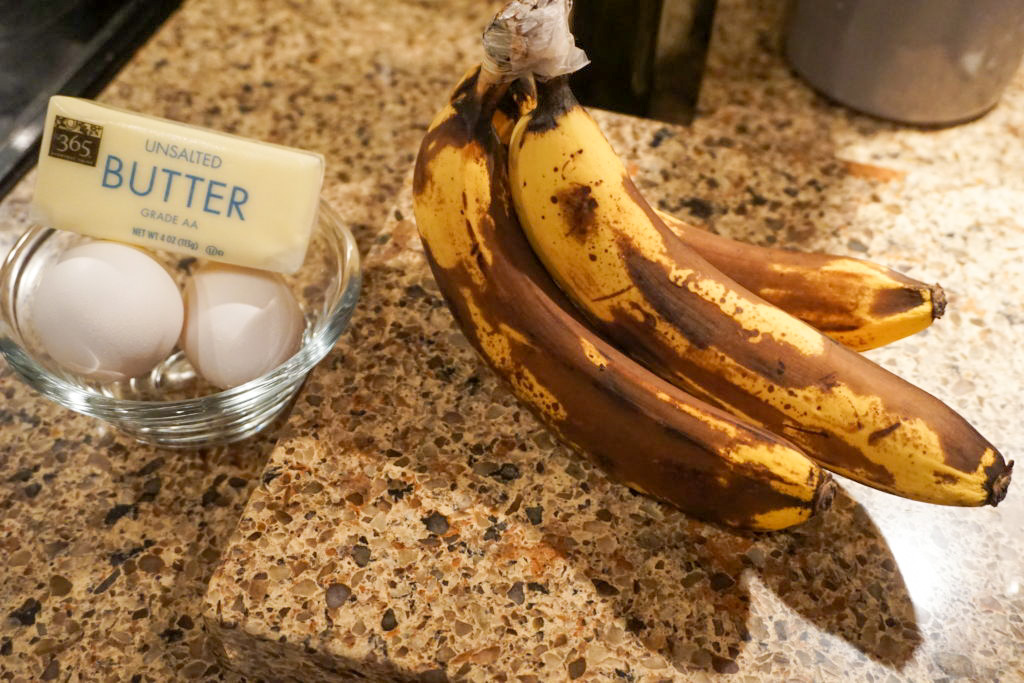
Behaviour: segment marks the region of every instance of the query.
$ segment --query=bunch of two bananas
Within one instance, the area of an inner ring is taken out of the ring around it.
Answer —
[[[884,491],[922,501],[960,506],[995,505],[1004,497],[1012,468],[989,442],[944,403],[856,353],[924,329],[945,305],[941,291],[859,259],[789,252],[745,245],[697,230],[654,210],[641,195],[598,126],[574,98],[564,77],[551,79],[514,107],[505,85],[477,67],[460,81],[421,144],[414,175],[415,214],[428,262],[456,321],[482,357],[560,440],[588,456],[614,478],[700,518],[740,528],[774,531],[800,523],[829,506],[836,487],[823,467]]]

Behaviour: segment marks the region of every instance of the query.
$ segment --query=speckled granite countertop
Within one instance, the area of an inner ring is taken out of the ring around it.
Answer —
[[[451,84],[476,55],[476,37],[495,6],[475,0],[293,3],[283,0],[191,1],[162,28],[101,97],[110,103],[325,153],[328,164],[325,196],[354,225],[367,257],[365,295],[350,334],[313,374],[286,423],[257,440],[228,448],[181,454],[142,447],[35,397],[0,366],[0,545],[4,559],[0,598],[0,680],[173,680],[185,678],[332,680],[348,677],[499,680],[686,680],[738,672],[750,680],[1024,680],[1024,555],[1018,537],[1024,518],[1024,497],[1014,487],[999,509],[957,510],[912,503],[845,482],[833,512],[799,530],[770,536],[739,535],[698,523],[609,482],[587,463],[557,446],[478,361],[452,322],[423,263],[404,184],[419,138]],[[973,124],[936,132],[909,131],[830,107],[792,78],[776,54],[777,2],[721,1],[698,120],[690,130],[603,114],[601,121],[645,192],[663,207],[738,238],[866,256],[947,288],[950,313],[927,332],[870,356],[952,404],[1011,456],[1019,459],[1024,432],[1017,415],[1024,360],[1020,353],[1024,294],[1024,73],[997,109]],[[22,228],[30,178],[0,205],[0,253]]]

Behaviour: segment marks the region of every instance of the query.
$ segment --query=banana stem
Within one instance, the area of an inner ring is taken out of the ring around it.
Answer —
[[[928,286],[931,294],[932,310],[932,319],[935,320],[943,316],[947,303],[947,299],[943,289],[938,283]]]
[[[490,125],[491,118],[512,82],[505,79],[502,75],[489,70],[485,65],[480,70],[474,88],[475,96],[480,104],[481,120]]]
[[[519,117],[524,116],[535,108],[538,95],[536,79],[532,73],[527,73],[515,81],[512,90],[512,95],[517,105]]]
[[[995,506],[1005,498],[1011,479],[1014,461],[1010,460],[1006,465],[1004,471],[997,475],[990,488],[987,504]]]

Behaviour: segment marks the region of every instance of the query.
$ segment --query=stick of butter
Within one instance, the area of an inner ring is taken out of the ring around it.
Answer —
[[[34,218],[44,225],[96,237],[283,273],[293,273],[302,265],[316,218],[325,162],[319,154],[251,140],[128,111],[77,98],[55,96],[50,99],[41,147],[33,203]]]

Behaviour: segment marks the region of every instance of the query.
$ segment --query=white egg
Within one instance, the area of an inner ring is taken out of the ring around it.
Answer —
[[[186,317],[181,344],[193,367],[210,383],[221,388],[234,387],[261,376],[291,357],[299,347],[304,326],[303,315],[290,289],[281,276],[275,273],[218,263],[208,263],[200,268],[189,281],[185,289]]]
[[[68,249],[59,261],[44,272],[31,302],[30,319],[44,349],[58,364],[75,373],[102,382],[118,381],[146,374],[169,356],[181,332],[184,312],[182,298],[177,286],[165,268],[141,249],[113,242],[97,241]]]

